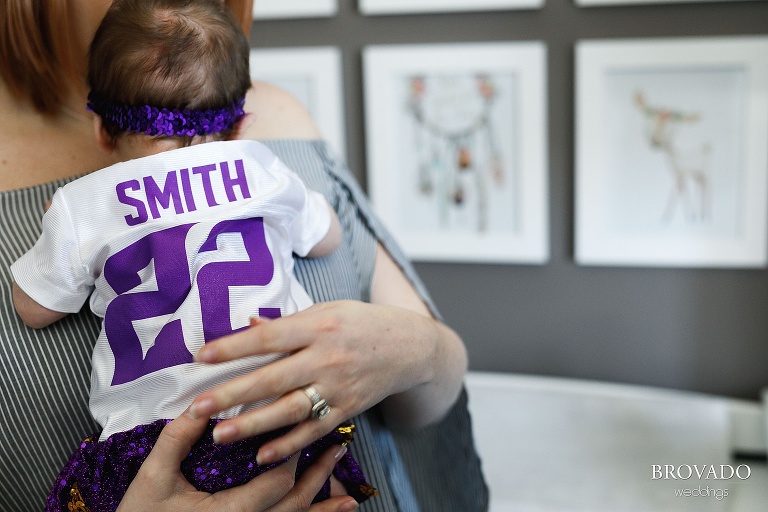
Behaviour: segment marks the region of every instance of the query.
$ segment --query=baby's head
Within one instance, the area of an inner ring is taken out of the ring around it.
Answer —
[[[232,136],[243,113],[244,97],[251,84],[249,73],[249,44],[236,21],[221,0],[115,0],[96,33],[90,48],[88,80],[90,88],[89,107],[100,117],[103,129],[113,144],[128,133],[163,138],[178,138],[183,146],[199,141],[224,140]]]

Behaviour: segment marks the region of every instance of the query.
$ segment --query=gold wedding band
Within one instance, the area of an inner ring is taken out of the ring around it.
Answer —
[[[310,415],[311,419],[317,419],[322,420],[331,412],[331,408],[325,399],[323,399],[314,387],[310,386],[303,388],[303,392],[308,396],[312,403]]]

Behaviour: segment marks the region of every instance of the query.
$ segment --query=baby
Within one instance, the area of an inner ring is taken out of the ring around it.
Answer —
[[[199,393],[277,359],[281,354],[251,357],[217,366],[193,362],[193,355],[204,343],[248,327],[253,317],[277,318],[310,306],[312,301],[293,275],[293,257],[323,257],[335,251],[341,240],[341,229],[334,211],[320,194],[311,190],[262,143],[234,140],[244,115],[243,104],[250,82],[247,41],[230,14],[219,0],[115,0],[92,41],[89,58],[89,108],[95,113],[96,140],[118,163],[73,181],[57,191],[43,219],[43,232],[33,248],[12,265],[14,304],[24,323],[38,329],[80,310],[88,297],[92,311],[104,320],[93,351],[90,410],[103,429],[99,438],[87,438],[61,471],[48,498],[47,510],[70,510],[82,503],[93,512],[115,509],[166,422],[182,413]],[[197,489],[212,492],[244,483],[269,468],[255,463],[258,447],[285,432],[285,428],[226,446],[214,444],[211,433],[218,420],[266,404],[262,402],[232,408],[209,422],[209,428],[182,465],[182,472]],[[375,494],[349,452],[338,464],[334,475],[359,502]],[[349,443],[354,425],[343,425],[302,451],[297,472],[303,471],[328,445]],[[321,421],[330,409],[311,387],[306,389],[314,419]],[[317,499],[329,496],[328,483]]]

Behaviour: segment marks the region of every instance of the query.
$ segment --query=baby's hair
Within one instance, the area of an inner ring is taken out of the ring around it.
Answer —
[[[249,44],[233,16],[220,0],[114,0],[95,35],[90,47],[88,79],[91,95],[109,103],[140,107],[147,106],[159,109],[188,109],[193,110],[224,109],[241,102],[251,85],[249,70]],[[126,132],[125,128],[103,116],[105,130],[114,139]],[[216,138],[224,139],[231,135],[233,127],[214,134]]]

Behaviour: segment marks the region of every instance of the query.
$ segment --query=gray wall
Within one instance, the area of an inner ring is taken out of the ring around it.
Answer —
[[[765,270],[725,270],[580,267],[573,262],[573,175],[574,161],[573,46],[577,39],[752,34],[768,34],[768,2],[762,0],[595,8],[577,8],[571,0],[547,0],[542,10],[373,17],[361,16],[353,0],[340,0],[339,15],[330,19],[261,21],[254,24],[250,43],[255,47],[334,45],[343,50],[348,163],[365,186],[365,149],[360,48],[370,44],[529,40],[545,40],[548,53],[548,77],[551,261],[543,266],[451,264],[416,264],[447,322],[461,334],[469,348],[471,369],[582,378],[666,387],[754,399],[768,382],[768,277]]]

